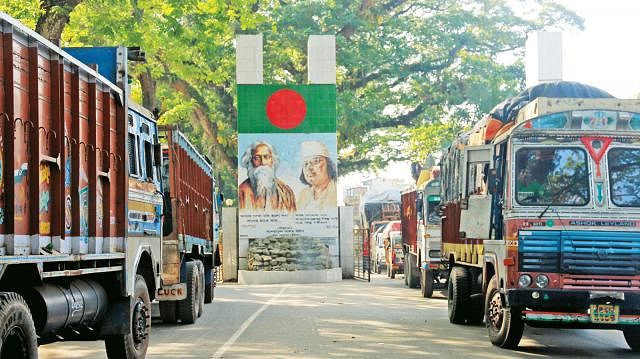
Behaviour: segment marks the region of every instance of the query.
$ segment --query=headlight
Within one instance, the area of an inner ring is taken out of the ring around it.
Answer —
[[[524,274],[519,277],[518,282],[519,286],[523,288],[531,286],[532,280],[531,276],[527,274]]]
[[[540,274],[536,276],[536,284],[539,288],[543,288],[547,287],[549,283],[549,279],[546,275],[542,274]]]

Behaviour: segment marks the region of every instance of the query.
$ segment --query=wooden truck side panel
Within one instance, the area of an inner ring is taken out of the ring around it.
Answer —
[[[414,189],[413,191],[406,192],[401,195],[401,222],[403,245],[406,246],[411,253],[417,253],[417,218],[416,205],[417,193]]]
[[[126,130],[123,125],[125,113],[121,90],[88,67],[36,35],[23,31],[21,26],[2,17],[0,21],[2,32],[0,67],[0,129],[2,137],[0,155],[1,176],[0,185],[0,254],[7,256],[40,256],[44,259],[68,255],[82,255],[123,254],[126,224],[126,167],[125,156]]]
[[[163,151],[163,156],[167,161],[169,192],[168,200],[171,207],[171,216],[165,216],[165,221],[171,221],[171,225],[164,228],[171,231],[165,231],[163,242],[163,284],[168,285],[179,283],[180,279],[181,254],[188,253],[208,258],[205,262],[210,261],[212,253],[216,250],[214,240],[214,218],[215,214],[214,199],[214,182],[212,166],[205,159],[176,127],[161,127],[167,142],[167,146]],[[202,253],[193,253],[200,250]]]

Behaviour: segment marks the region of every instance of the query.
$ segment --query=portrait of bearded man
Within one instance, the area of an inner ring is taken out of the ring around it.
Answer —
[[[248,147],[241,159],[241,165],[247,169],[247,179],[240,184],[238,189],[239,193],[239,207],[242,209],[288,211],[291,212],[296,210],[295,197],[293,190],[285,183],[276,177],[276,171],[279,163],[277,155],[271,145],[263,141],[256,141]]]

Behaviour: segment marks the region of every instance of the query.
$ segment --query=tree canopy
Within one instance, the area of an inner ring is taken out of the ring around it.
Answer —
[[[344,174],[355,170],[382,168],[389,161],[406,159],[422,161],[426,155],[440,148],[458,131],[476,120],[504,98],[523,88],[523,49],[527,33],[538,30],[582,27],[582,20],[572,12],[549,0],[235,0],[9,0],[0,4],[0,8],[64,46],[97,46],[114,45],[139,46],[146,52],[147,62],[132,65],[134,97],[146,107],[156,110],[160,123],[177,123],[203,152],[214,160],[227,197],[235,198],[237,151],[235,92],[235,60],[234,37],[240,33],[263,33],[265,40],[265,83],[306,83],[306,39],[312,34],[336,35],[337,59],[339,173]],[[499,61],[500,56],[509,57],[510,61]]]

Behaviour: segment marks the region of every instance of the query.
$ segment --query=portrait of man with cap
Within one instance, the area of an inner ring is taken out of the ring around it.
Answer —
[[[329,209],[337,206],[337,192],[336,185],[337,171],[335,163],[331,160],[328,149],[322,142],[316,141],[306,141],[301,143],[301,150],[300,150],[302,165],[300,180],[306,187],[301,190],[297,197],[297,209]]]
[[[270,210],[294,212],[296,209],[295,196],[293,190],[285,183],[276,177],[276,171],[278,167],[279,160],[272,146],[266,142],[262,141],[254,141],[246,150],[241,159],[241,165],[247,169],[247,179],[240,184],[238,188],[238,196],[239,205],[240,209]]]

